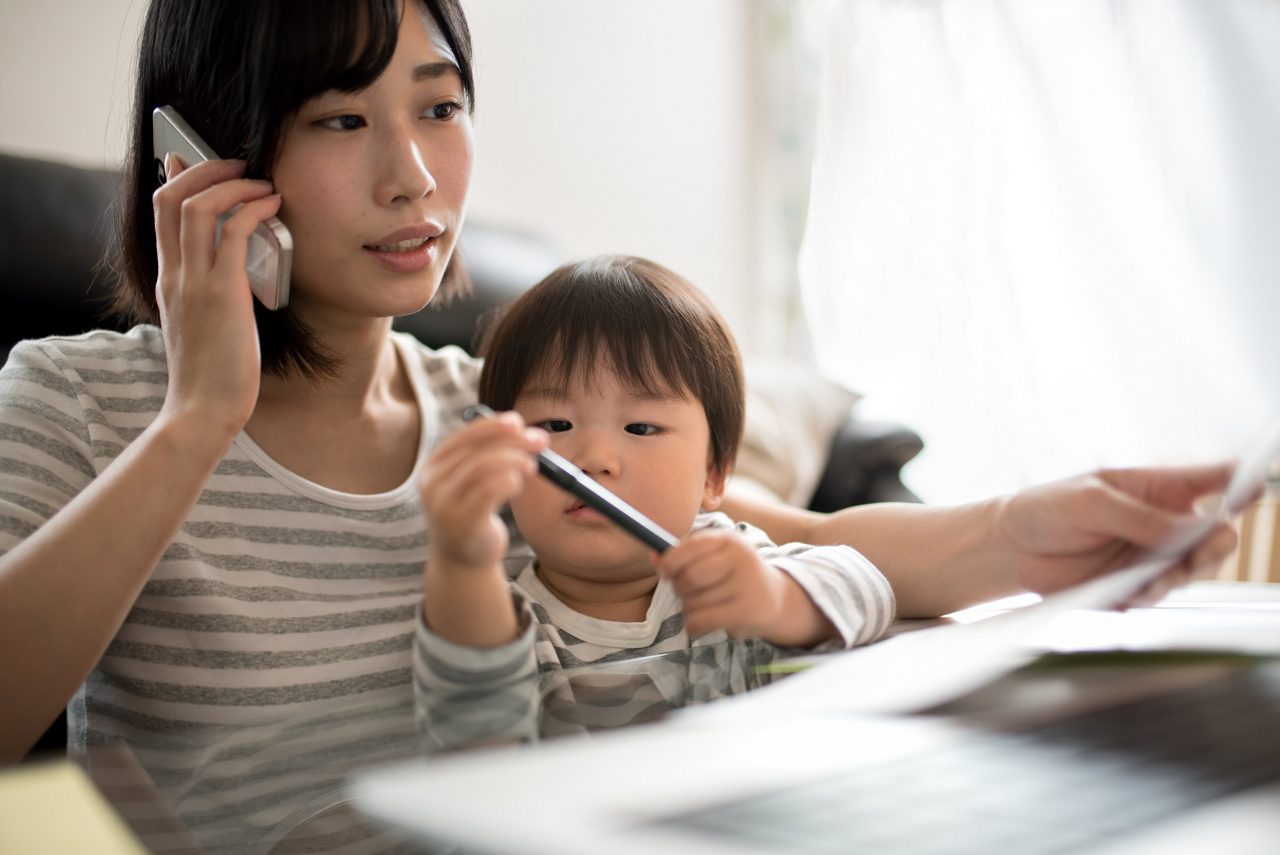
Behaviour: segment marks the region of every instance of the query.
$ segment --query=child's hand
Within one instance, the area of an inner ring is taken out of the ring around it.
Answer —
[[[536,453],[547,445],[544,431],[526,428],[520,416],[514,413],[504,413],[494,418],[473,423],[441,443],[428,459],[419,483],[420,494],[428,522],[431,561],[432,566],[470,568],[495,566],[505,553],[509,543],[506,527],[498,515],[499,509],[522,490],[526,479],[536,473]]]
[[[783,646],[810,646],[835,635],[834,629],[795,581],[781,570],[763,563],[754,547],[733,531],[708,531],[697,532],[663,554],[657,562],[659,575],[671,581],[676,592],[683,600],[686,629],[691,637],[722,629],[737,638],[759,637]]]

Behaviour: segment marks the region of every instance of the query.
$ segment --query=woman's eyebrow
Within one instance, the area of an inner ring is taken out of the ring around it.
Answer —
[[[450,62],[443,61],[419,65],[413,69],[411,75],[414,82],[442,77],[451,73],[458,74],[457,66]]]

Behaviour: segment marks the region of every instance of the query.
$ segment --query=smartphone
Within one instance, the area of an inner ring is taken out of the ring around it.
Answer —
[[[246,268],[252,292],[268,310],[278,310],[288,304],[293,239],[287,228],[278,218],[273,216],[259,224],[249,239]],[[166,180],[164,162],[167,154],[174,154],[187,166],[221,158],[190,126],[171,105],[153,110],[153,152],[158,179],[162,185]],[[220,239],[221,223],[239,209],[238,205],[220,217],[215,246]]]

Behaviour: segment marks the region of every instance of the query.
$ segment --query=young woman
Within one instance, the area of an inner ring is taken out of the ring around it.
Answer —
[[[458,351],[432,352],[391,331],[391,320],[458,286],[448,266],[463,219],[471,168],[473,87],[469,35],[457,0],[310,0],[306,3],[154,0],[143,27],[122,219],[123,303],[144,323],[125,336],[101,332],[20,344],[0,374],[0,758],[20,758],[62,707],[69,708],[70,745],[180,731],[192,723],[234,726],[307,711],[344,698],[408,694],[413,631],[420,612],[427,537],[416,481],[429,450],[461,425],[460,411],[475,399],[477,364]],[[939,613],[1020,588],[1049,591],[1115,567],[1134,552],[1169,537],[1197,495],[1223,488],[1226,467],[1186,470],[1101,473],[958,509],[875,507],[824,517],[726,499],[723,510],[763,527],[776,542],[850,543],[878,564],[893,585],[901,614]],[[282,218],[295,238],[290,306],[274,314],[255,307],[244,272],[247,235],[272,214]],[[227,160],[195,165],[170,162],[161,187],[151,155],[151,110],[170,104]],[[1212,567],[1235,543],[1225,526],[1183,567]],[[514,420],[500,421],[511,447],[530,452],[546,441]]]

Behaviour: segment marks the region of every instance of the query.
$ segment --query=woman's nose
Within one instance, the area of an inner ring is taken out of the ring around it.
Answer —
[[[427,154],[421,142],[407,129],[399,129],[387,139],[380,154],[381,160],[378,174],[376,191],[378,202],[385,206],[401,201],[411,201],[423,198],[435,190],[436,183],[428,164]]]

